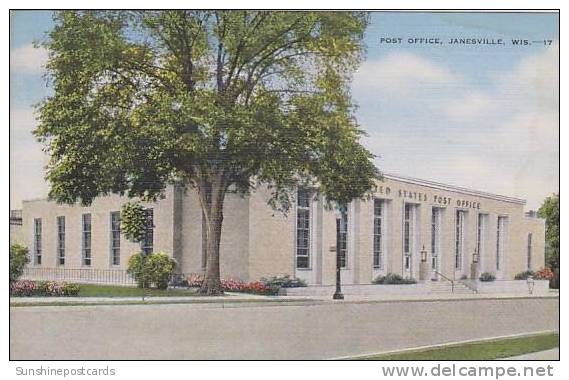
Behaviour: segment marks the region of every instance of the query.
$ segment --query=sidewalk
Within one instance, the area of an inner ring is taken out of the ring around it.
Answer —
[[[553,349],[526,354],[507,358],[498,360],[559,360],[560,358],[559,347]]]
[[[226,292],[224,296],[148,296],[143,298],[140,296],[118,297],[10,297],[10,305],[47,304],[80,304],[85,305],[142,303],[155,304],[168,304],[179,303],[200,304],[217,303],[268,302],[284,302],[305,301],[310,299],[306,297],[288,297],[266,296],[242,293],[232,293]]]
[[[158,296],[140,297],[10,297],[10,305],[15,306],[22,305],[22,306],[47,304],[60,306],[67,305],[88,305],[149,304],[198,304],[248,306],[252,304],[259,305],[307,305],[330,304],[352,303],[356,304],[365,303],[421,302],[445,302],[469,300],[519,299],[538,298],[559,298],[558,294],[537,295],[519,294],[438,294],[374,296],[346,295],[344,301],[334,300],[328,296],[268,296],[240,293],[227,293],[223,296],[194,296],[164,297]]]

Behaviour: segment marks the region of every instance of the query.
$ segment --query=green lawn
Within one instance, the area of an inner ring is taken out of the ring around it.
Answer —
[[[363,357],[355,357],[354,360],[490,360],[520,355],[549,349],[559,347],[559,334],[553,333],[526,337],[505,339],[458,345],[439,348],[416,351],[410,351],[402,353],[385,354]]]
[[[98,284],[79,284],[80,289],[78,297],[142,297],[143,295],[147,297],[156,296],[164,297],[175,296],[198,296],[197,289],[158,289],[150,288],[143,289],[135,287],[127,286],[100,285]]]

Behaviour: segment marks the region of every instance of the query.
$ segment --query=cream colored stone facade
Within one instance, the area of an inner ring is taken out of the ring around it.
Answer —
[[[544,266],[544,220],[525,216],[523,200],[474,191],[421,180],[385,175],[372,199],[353,201],[348,208],[346,265],[342,272],[343,283],[360,284],[370,283],[377,275],[391,273],[418,279],[423,246],[427,254],[431,277],[442,276],[457,279],[470,276],[474,252],[480,247],[479,272],[490,272],[500,279],[512,279],[515,274],[529,269],[536,270]],[[275,212],[267,205],[268,189],[260,189],[247,197],[230,194],[226,198],[220,256],[222,276],[250,281],[267,275],[288,274],[304,279],[310,284],[334,284],[336,255],[333,249],[336,244],[336,226],[335,213],[327,209],[317,194],[313,196],[308,209],[308,268],[296,268],[296,254],[298,213],[295,205],[286,216]],[[120,238],[120,265],[112,265],[111,254],[110,212],[119,211],[126,199],[115,195],[96,199],[90,207],[66,206],[43,200],[25,201],[23,207],[23,229],[27,247],[34,256],[34,219],[42,219],[42,262],[39,266],[33,259],[30,266],[48,268],[86,268],[82,260],[81,214],[90,213],[92,218],[92,261],[89,269],[126,269],[128,257],[139,251],[139,245]],[[187,274],[203,271],[201,210],[195,193],[169,188],[164,199],[146,206],[154,209],[154,251],[165,251],[178,261],[178,271]],[[59,265],[57,255],[57,216],[65,216],[65,265]],[[382,201],[381,229],[377,228],[374,213],[374,202]],[[374,225],[381,234],[381,244],[374,244]],[[498,220],[500,220],[500,241],[498,245]],[[431,244],[435,222],[435,245]],[[406,236],[406,218],[408,225],[408,240]],[[433,221],[433,209],[438,214]],[[433,262],[433,247],[437,257]],[[528,248],[528,234],[532,240]],[[459,256],[457,260],[457,234]]]

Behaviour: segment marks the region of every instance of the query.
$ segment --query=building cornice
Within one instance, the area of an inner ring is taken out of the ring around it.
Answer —
[[[387,179],[393,180],[406,183],[428,187],[439,190],[450,191],[472,196],[481,197],[506,202],[524,205],[526,204],[526,200],[518,198],[510,197],[491,193],[455,186],[432,181],[425,180],[409,177],[388,173],[381,173]]]

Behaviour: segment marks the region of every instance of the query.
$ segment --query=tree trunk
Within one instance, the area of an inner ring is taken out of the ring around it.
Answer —
[[[203,295],[219,295],[223,294],[223,290],[221,286],[220,267],[220,251],[219,253],[223,218],[223,208],[225,191],[221,186],[214,184],[208,185],[204,189],[200,189],[200,198],[205,219],[206,235],[206,261],[204,277],[199,293]]]

